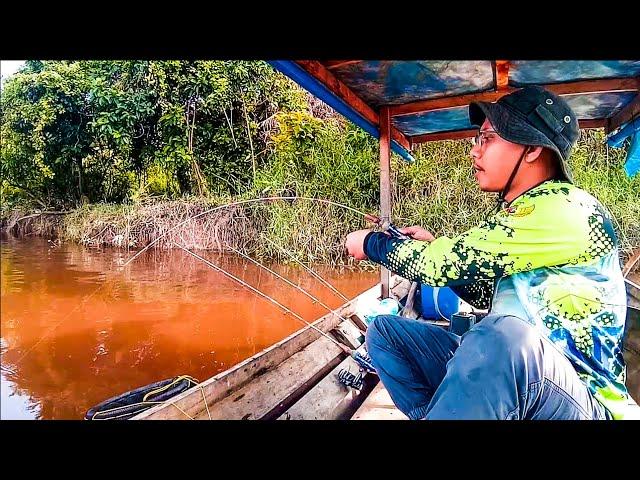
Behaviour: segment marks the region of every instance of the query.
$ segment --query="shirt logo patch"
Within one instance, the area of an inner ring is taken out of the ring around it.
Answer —
[[[522,217],[530,214],[535,210],[535,205],[522,205],[518,206],[511,206],[506,208],[505,211],[510,215],[517,217]]]

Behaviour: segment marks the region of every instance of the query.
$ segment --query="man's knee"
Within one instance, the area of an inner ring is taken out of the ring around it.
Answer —
[[[394,317],[390,315],[380,315],[375,317],[368,327],[365,335],[367,347],[387,345],[390,343],[389,338],[389,329]]]
[[[477,356],[477,360],[485,360],[489,362],[494,362],[500,359],[515,361],[523,359],[528,355],[533,354],[541,348],[541,337],[534,327],[523,320],[514,316],[496,315],[489,315],[471,329],[462,339],[460,353],[471,350]]]

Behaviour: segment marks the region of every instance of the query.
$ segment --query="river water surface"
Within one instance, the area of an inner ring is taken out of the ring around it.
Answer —
[[[110,397],[147,384],[186,373],[201,381],[234,365],[306,326],[273,304],[182,251],[147,251],[125,268],[120,268],[135,252],[113,249],[90,249],[70,243],[59,244],[40,238],[1,238],[1,415],[1,419],[81,419],[89,408]],[[200,255],[272,297],[310,322],[325,314],[327,310],[278,278],[241,257],[198,251]],[[374,285],[380,277],[376,272],[339,271],[317,267],[315,271],[350,299]],[[311,293],[333,309],[345,302],[303,269],[292,265],[268,264],[273,270]]]

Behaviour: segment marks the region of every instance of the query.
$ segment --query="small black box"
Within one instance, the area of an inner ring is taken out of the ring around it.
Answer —
[[[467,331],[475,324],[476,320],[476,315],[464,312],[460,312],[452,315],[449,327],[449,331],[457,335],[463,335]]]

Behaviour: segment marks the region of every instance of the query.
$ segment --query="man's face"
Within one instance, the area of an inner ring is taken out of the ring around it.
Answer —
[[[481,135],[480,141],[473,146],[470,153],[473,160],[474,176],[479,185],[481,190],[488,192],[499,192],[504,188],[520,156],[523,152],[524,147],[518,144],[512,143],[501,138],[494,130],[489,121],[486,118],[480,129]]]

